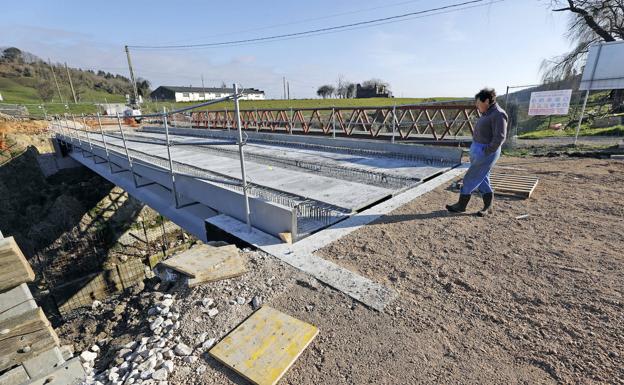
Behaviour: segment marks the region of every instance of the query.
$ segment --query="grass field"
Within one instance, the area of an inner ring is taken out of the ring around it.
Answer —
[[[17,104],[23,105],[27,107],[31,115],[38,116],[43,115],[43,110],[38,106],[42,106],[48,114],[56,114],[71,113],[76,114],[97,112],[94,103],[112,102],[117,103],[126,101],[124,95],[114,95],[103,91],[91,90],[87,90],[80,96],[82,103],[74,104],[71,95],[63,95],[65,103],[61,103],[57,92],[50,102],[44,103],[38,94],[36,88],[36,80],[32,78],[4,78],[0,77],[0,93],[4,99],[0,103]]]
[[[240,101],[240,109],[281,109],[296,108],[341,107],[364,107],[387,106],[407,104],[413,104],[429,102],[437,102],[462,99],[455,97],[436,97],[432,98],[378,98],[356,99],[294,99],[288,100],[278,99],[251,101],[244,100]],[[145,109],[151,112],[162,111],[162,107],[166,107],[170,110],[190,106],[198,102],[170,103],[172,102],[158,102],[154,103],[150,102],[145,104]],[[232,110],[234,106],[233,102],[222,102],[202,108],[209,110],[221,110],[225,108]]]
[[[523,139],[538,139],[552,137],[563,137],[574,136],[576,132],[576,128],[570,128],[568,129],[562,130],[542,129],[529,132],[519,135],[518,138]],[[579,132],[579,136],[624,136],[624,125],[620,125],[603,128],[591,128],[583,124]]]

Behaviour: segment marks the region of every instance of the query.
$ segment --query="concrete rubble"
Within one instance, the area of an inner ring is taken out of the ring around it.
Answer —
[[[148,311],[148,322],[152,335],[143,337],[138,340],[127,343],[116,354],[115,365],[99,373],[95,373],[94,366],[100,348],[94,344],[91,349],[81,352],[80,357],[88,376],[84,384],[93,385],[149,384],[165,385],[170,374],[175,370],[175,360],[183,360],[187,362],[193,362],[198,359],[193,353],[199,353],[201,349],[194,349],[184,344],[176,333],[180,326],[180,314],[174,303],[174,297],[170,294],[164,294],[162,300],[158,301]]]

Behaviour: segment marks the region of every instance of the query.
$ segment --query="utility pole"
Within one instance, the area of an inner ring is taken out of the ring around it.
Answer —
[[[65,66],[71,89],[75,105],[76,103],[77,105],[77,100],[75,91],[71,77],[68,67],[66,62],[65,61]]]
[[[283,79],[283,99],[286,99],[286,81],[284,76]]]
[[[287,81],[287,99],[291,100],[290,99],[290,94],[289,81]]]
[[[131,61],[130,52],[128,47],[126,44],[125,49],[129,70],[131,80],[133,89],[134,97],[134,103],[137,104],[139,103],[138,92],[137,86],[133,70]]]
[[[53,79],[55,83],[60,100],[61,103],[64,103],[60,89],[55,73],[54,69],[52,66],[51,61],[48,57],[48,63],[53,76]]]

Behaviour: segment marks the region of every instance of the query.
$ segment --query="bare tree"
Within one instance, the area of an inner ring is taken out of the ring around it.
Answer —
[[[54,95],[55,91],[51,83],[45,79],[41,79],[41,80],[37,82],[36,87],[37,92],[41,99],[45,102],[47,102],[51,100]]]
[[[362,88],[374,88],[379,86],[383,86],[386,90],[390,90],[390,84],[387,82],[383,80],[376,78],[372,78],[361,83]]]
[[[331,96],[335,92],[335,88],[331,85],[324,85],[320,87],[319,87],[316,94],[324,99]]]
[[[569,26],[566,37],[575,44],[574,48],[568,53],[544,61],[541,67],[544,82],[560,80],[574,76],[580,73],[585,61],[589,48],[593,44],[603,42],[610,42],[624,39],[624,0],[552,0],[550,6],[554,12],[569,12]],[[624,109],[624,90],[613,90],[611,94],[612,107],[615,112]]]
[[[344,79],[344,76],[340,75],[338,79],[336,88],[335,92],[337,97],[342,98],[350,98],[355,96],[355,84],[351,82]]]

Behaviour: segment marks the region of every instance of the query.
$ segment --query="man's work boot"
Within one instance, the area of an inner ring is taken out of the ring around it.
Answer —
[[[484,205],[483,209],[478,212],[477,215],[483,217],[491,213],[492,211],[493,193],[484,193],[482,196],[484,204]]]
[[[470,201],[471,195],[469,194],[460,194],[459,199],[459,200],[456,204],[450,205],[446,205],[447,210],[450,212],[461,213],[465,212],[469,201]]]

